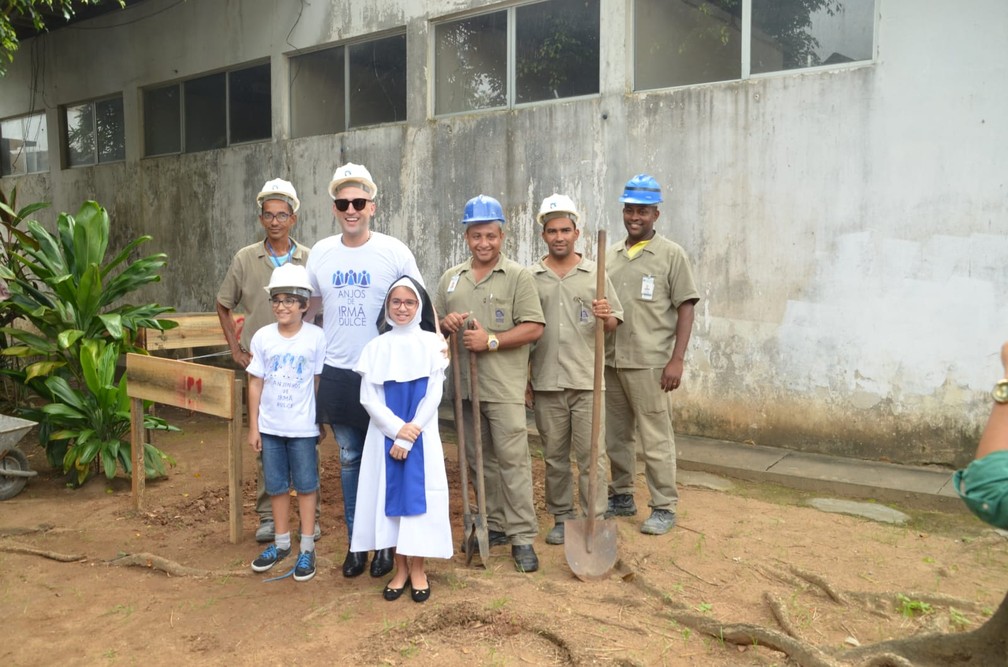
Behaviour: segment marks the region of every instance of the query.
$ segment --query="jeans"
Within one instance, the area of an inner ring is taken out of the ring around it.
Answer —
[[[348,532],[348,541],[352,536],[361,460],[366,436],[366,432],[345,424],[331,424],[332,431],[340,449],[341,481],[344,503],[345,520]]]
[[[262,455],[266,491],[269,496],[276,496],[287,494],[292,486],[298,494],[315,493],[319,487],[317,453],[317,437],[287,437],[261,433]]]

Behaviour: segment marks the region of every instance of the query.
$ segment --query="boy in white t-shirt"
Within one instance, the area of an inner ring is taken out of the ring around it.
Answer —
[[[315,575],[314,515],[319,483],[317,457],[319,430],[315,422],[316,392],[325,357],[326,341],[322,328],[302,321],[313,291],[305,267],[288,263],[274,269],[267,290],[276,322],[262,328],[254,334],[250,344],[252,359],[247,368],[249,375],[249,443],[254,450],[262,453],[266,493],[270,496],[275,525],[275,543],[266,548],[251,564],[253,572],[265,572],[291,553],[289,489],[293,488],[297,494],[301,529],[299,553],[293,573],[295,581],[307,581]]]

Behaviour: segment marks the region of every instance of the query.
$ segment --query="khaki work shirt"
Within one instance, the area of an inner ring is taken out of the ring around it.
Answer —
[[[273,271],[276,267],[270,254],[265,247],[263,240],[240,249],[234,257],[216,297],[219,303],[230,310],[246,314],[240,337],[240,344],[248,351],[251,336],[261,328],[275,321],[268,294],[264,288],[268,286]],[[310,249],[290,239],[294,246],[294,251],[290,260],[292,264],[305,266]]]
[[[435,298],[435,307],[439,317],[455,312],[462,313],[469,312],[488,333],[502,333],[524,322],[545,323],[534,280],[529,272],[519,264],[501,255],[495,267],[477,284],[473,279],[471,258],[445,272],[439,280]],[[524,403],[524,393],[527,381],[530,344],[519,347],[478,353],[479,392],[481,401],[504,403]],[[462,398],[469,399],[469,353],[462,345],[462,352],[452,351],[452,363],[459,363],[462,375]]]
[[[579,263],[562,278],[546,266],[543,259],[529,268],[535,280],[547,325],[542,336],[533,346],[531,357],[531,382],[535,391],[557,391],[565,389],[592,390],[594,386],[594,347],[596,319],[592,311],[592,302],[595,298],[597,266],[594,261],[582,257]],[[613,316],[622,321],[623,309],[612,283],[607,275],[605,282],[605,293]]]
[[[677,309],[683,302],[699,300],[689,261],[682,247],[657,233],[634,259],[629,259],[623,239],[607,250],[607,272],[624,309],[624,322],[611,334],[606,337],[606,365],[616,368],[663,368],[668,362],[673,351],[678,314]]]

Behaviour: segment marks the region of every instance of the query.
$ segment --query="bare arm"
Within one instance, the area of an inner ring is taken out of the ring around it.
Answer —
[[[1001,450],[1008,450],[1008,404],[994,403],[986,426],[981,437],[976,454],[977,460],[993,452]],[[1001,347],[1001,358],[1006,378],[1008,376],[1008,341]]]
[[[232,314],[232,310],[224,306],[220,302],[216,302],[216,310],[220,324],[231,353],[232,359],[243,368],[247,368],[251,360],[251,354],[247,351],[243,349],[240,343],[240,331],[236,324]]]
[[[248,430],[248,441],[253,450],[259,452],[262,450],[262,446],[261,439],[258,427],[258,417],[261,398],[264,383],[263,378],[249,375],[248,398],[249,423]]]
[[[685,301],[677,307],[678,316],[674,348],[670,359],[664,368],[661,379],[661,388],[665,391],[672,391],[680,386],[683,373],[685,355],[691,334],[694,320],[694,301]]]

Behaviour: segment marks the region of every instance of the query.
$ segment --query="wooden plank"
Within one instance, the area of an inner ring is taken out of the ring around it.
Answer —
[[[146,349],[153,351],[161,351],[188,348],[227,346],[227,342],[220,324],[217,314],[213,313],[177,313],[164,315],[159,318],[178,322],[179,326],[169,330],[144,329],[142,333],[146,341]],[[237,326],[243,324],[245,315],[241,314],[232,314]]]
[[[240,418],[241,412],[235,413],[234,371],[188,362],[131,353],[127,355],[127,393],[129,397],[143,399],[230,419]]]
[[[228,456],[229,474],[229,518],[230,540],[232,544],[237,544],[241,541],[242,531],[242,444],[241,440],[242,430],[242,380],[236,377],[233,382],[233,403],[232,410],[235,417],[229,421],[229,452]]]
[[[132,471],[132,486],[131,497],[133,509],[138,510],[142,508],[145,488],[144,443],[145,432],[143,426],[144,417],[142,401],[138,399],[131,399],[130,403],[131,423]]]

